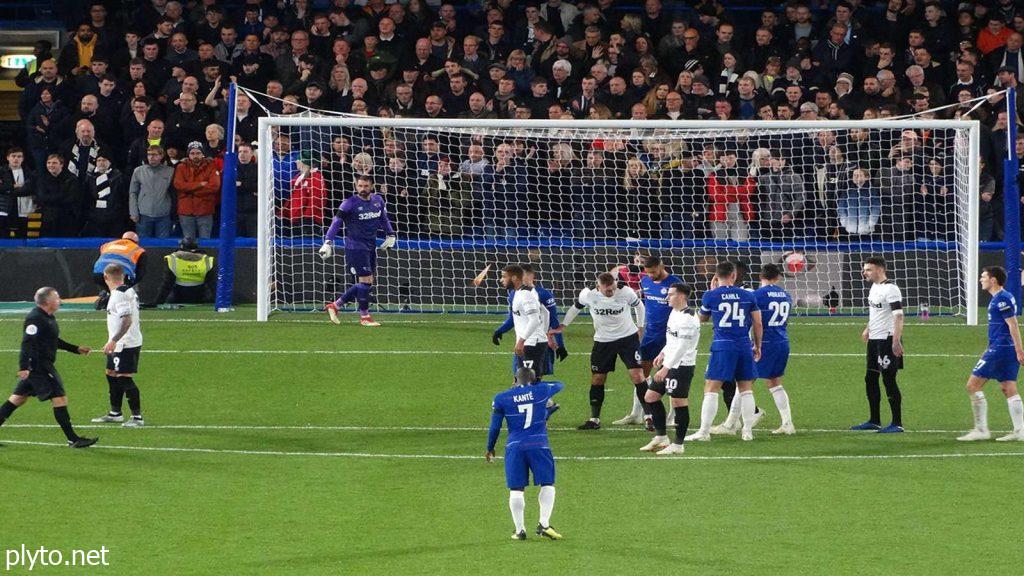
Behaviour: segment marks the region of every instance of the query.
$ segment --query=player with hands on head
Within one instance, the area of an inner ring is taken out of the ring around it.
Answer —
[[[689,422],[688,396],[694,372],[700,333],[700,321],[688,303],[693,288],[677,281],[668,288],[667,300],[671,310],[666,327],[666,344],[651,364],[659,369],[648,382],[648,389],[644,399],[649,407],[656,435],[641,451],[657,451],[656,455],[683,454],[685,437]],[[670,443],[667,433],[666,411],[661,399],[666,393],[671,397],[670,403],[675,414],[675,442]]]
[[[333,323],[340,324],[338,313],[339,309],[353,300],[357,301],[361,326],[380,326],[369,314],[376,263],[376,240],[378,231],[384,230],[386,237],[380,247],[386,250],[396,246],[397,238],[387,211],[384,199],[373,191],[373,183],[369,176],[360,175],[355,178],[356,193],[342,203],[328,230],[323,244],[317,253],[325,260],[329,259],[334,253],[334,240],[343,224],[345,228],[345,238],[344,245],[347,270],[356,278],[356,282],[345,291],[336,301],[327,303],[325,309]]]

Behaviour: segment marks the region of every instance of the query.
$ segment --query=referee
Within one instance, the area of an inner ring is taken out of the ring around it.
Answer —
[[[66,394],[60,377],[54,365],[58,348],[77,354],[90,354],[90,348],[72,345],[60,339],[58,326],[54,315],[61,305],[60,297],[55,288],[43,287],[36,291],[34,298],[36,306],[25,318],[17,376],[19,380],[10,398],[0,406],[0,426],[20,406],[27,402],[30,396],[36,396],[39,401],[50,400],[53,406],[54,416],[67,438],[69,448],[83,448],[95,444],[99,438],[84,438],[77,435],[73,429],[68,411]]]

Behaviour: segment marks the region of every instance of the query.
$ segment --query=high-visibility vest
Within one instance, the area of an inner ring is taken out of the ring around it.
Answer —
[[[176,279],[176,284],[188,287],[198,286],[204,284],[208,272],[213,269],[214,263],[214,258],[210,256],[204,255],[200,258],[195,260],[181,258],[178,252],[165,256],[169,270],[173,273]]]
[[[138,262],[145,250],[133,241],[126,239],[119,239],[103,244],[100,248],[100,256],[94,265],[93,274],[102,274],[106,266],[110,264],[120,265],[124,270],[128,280],[134,280],[136,275],[136,269]]]

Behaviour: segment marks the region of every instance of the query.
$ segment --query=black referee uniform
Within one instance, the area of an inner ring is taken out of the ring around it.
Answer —
[[[23,326],[23,337],[19,360],[19,371],[28,371],[28,377],[18,381],[13,392],[13,396],[17,403],[12,403],[10,398],[0,406],[0,426],[22,404],[31,396],[35,396],[40,402],[66,397],[62,380],[55,367],[57,348],[79,355],[79,347],[62,340],[59,336],[59,328],[55,317],[39,307],[35,307],[26,317]],[[64,432],[70,445],[77,447],[94,443],[94,439],[82,438],[74,432],[66,406],[53,406],[54,417]]]

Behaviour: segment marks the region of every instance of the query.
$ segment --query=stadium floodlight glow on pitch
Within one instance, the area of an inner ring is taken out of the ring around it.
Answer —
[[[258,320],[277,310],[317,310],[350,280],[341,256],[325,262],[315,254],[336,207],[353,192],[353,175],[370,170],[399,233],[398,251],[379,252],[375,292],[378,305],[387,310],[482,312],[505,311],[505,296],[493,281],[476,287],[471,280],[489,263],[531,262],[539,268],[545,284],[562,300],[613,264],[629,264],[637,254],[656,253],[670,260],[674,272],[693,285],[703,285],[718,259],[749,261],[755,274],[760,263],[778,262],[787,273],[782,285],[794,295],[796,315],[861,314],[867,287],[859,275],[860,262],[869,254],[884,254],[912,312],[927,305],[932,314],[963,315],[968,324],[977,324],[979,125],[976,121],[941,120],[799,121],[612,121],[400,119],[306,113],[259,119],[259,165]],[[275,170],[280,134],[291,153],[312,156],[324,180],[323,218],[286,221],[281,214],[291,187]],[[867,178],[853,177],[854,167],[864,167]],[[792,223],[781,222],[786,210],[794,210]],[[920,194],[923,184],[943,193]],[[338,162],[339,151],[346,151],[348,162]]]

